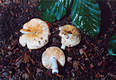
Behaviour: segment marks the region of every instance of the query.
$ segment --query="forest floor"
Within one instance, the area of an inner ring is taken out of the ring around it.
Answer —
[[[19,41],[19,37],[21,34],[19,31],[24,23],[35,17],[40,18],[40,12],[38,12],[37,7],[37,2],[31,4],[31,2],[27,3],[28,7],[26,6],[22,3],[17,0],[16,1],[15,3],[7,2],[1,2],[1,0],[0,1],[0,3],[5,3],[1,5],[0,6],[0,28],[4,28],[0,33],[5,35],[0,35],[1,36],[0,38],[2,39],[7,38],[7,40],[0,41],[0,80],[116,80],[116,64],[115,57],[108,55],[107,44],[113,34],[114,35],[116,32],[116,26],[115,21],[116,19],[114,17],[116,16],[113,12],[110,26],[102,30],[107,30],[103,32],[97,37],[96,38],[92,38],[81,32],[81,40],[80,44],[74,47],[70,48],[66,48],[64,51],[66,58],[66,62],[64,67],[59,67],[59,74],[51,74],[51,70],[47,70],[47,69],[43,67],[41,59],[42,54],[46,49],[47,48],[51,46],[55,46],[60,47],[61,45],[61,39],[58,35],[59,32],[58,27],[65,24],[72,24],[70,16],[66,18],[61,21],[57,21],[52,23],[49,23],[50,28],[51,36],[49,40],[49,43],[42,48],[37,50],[33,50],[31,51],[26,48],[21,46],[18,41]],[[32,0],[35,1],[37,0]]]

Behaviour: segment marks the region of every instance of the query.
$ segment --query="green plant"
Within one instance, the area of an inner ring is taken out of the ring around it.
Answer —
[[[41,0],[38,7],[39,11],[41,11],[42,15],[41,15],[43,20],[46,20],[50,22],[53,22],[62,18],[66,13],[66,9],[69,5],[70,7],[71,0]]]
[[[116,56],[116,35],[115,35],[113,36],[112,37],[112,38],[109,43],[108,48],[109,55],[111,55]]]
[[[100,29],[101,15],[101,11],[100,11],[98,3],[97,4],[96,0],[41,0],[39,4],[38,9],[40,11],[42,15],[41,16],[42,19],[47,21],[52,22],[59,20],[65,16],[67,15],[67,14],[72,16],[72,21],[73,25],[74,25],[82,31],[88,35],[92,37],[94,37],[99,33]],[[109,42],[109,46],[108,51],[110,55],[116,55],[116,54],[113,53],[116,53],[116,36],[113,36],[111,41]],[[70,11],[69,12],[69,13],[66,12]]]
[[[40,4],[39,2],[38,10],[41,11],[42,17],[40,17],[44,20],[48,20],[47,21],[53,22],[57,20],[59,20],[68,13],[66,13],[68,9],[69,11],[70,9],[68,8],[71,8],[71,12],[72,13],[68,14],[72,16],[72,23],[77,27],[88,35],[90,35],[92,37],[96,36],[99,32],[100,27],[100,23],[101,17],[100,19],[101,12],[99,8],[99,6],[97,2],[95,1],[97,0],[41,0]]]

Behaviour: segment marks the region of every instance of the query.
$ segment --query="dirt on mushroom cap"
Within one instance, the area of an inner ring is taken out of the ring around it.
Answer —
[[[61,41],[62,45],[69,47],[71,47],[75,46],[80,43],[81,37],[81,36],[78,29],[74,26],[72,25],[63,25],[65,26],[61,26],[59,29],[60,31],[59,36],[61,36]]]
[[[19,30],[21,31],[30,32],[42,32],[45,26],[48,26],[46,22],[42,21],[43,20],[36,18],[34,18],[32,19],[23,25],[23,29]],[[38,28],[38,26],[39,26],[39,27]]]
[[[61,28],[65,35],[69,35],[67,34],[70,33],[75,36],[80,35],[79,31],[75,26],[71,25],[65,25],[61,27]]]
[[[20,30],[20,32],[25,33],[19,38],[19,42],[23,47],[27,45],[28,48],[31,49],[37,49],[42,47],[48,43],[48,39],[50,34],[49,28],[46,22],[45,22],[40,19],[35,18],[33,19],[32,19],[28,22],[24,24],[23,29]]]

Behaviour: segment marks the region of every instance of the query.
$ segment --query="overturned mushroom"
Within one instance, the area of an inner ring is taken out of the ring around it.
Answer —
[[[23,34],[19,39],[19,43],[24,47],[27,45],[28,48],[31,49],[37,49],[42,47],[48,43],[48,39],[50,34],[49,28],[46,22],[45,22],[40,19],[35,18],[33,19],[32,19],[28,22],[23,25],[23,29],[20,30],[21,34],[22,32]]]
[[[81,36],[78,29],[74,26],[72,25],[66,25],[59,27],[60,32],[59,35],[61,37],[61,41],[62,45],[61,48],[64,49],[65,49],[65,46],[70,47],[76,46],[76,45],[80,43],[81,37]]]
[[[47,68],[48,69],[52,69],[52,70],[53,75],[54,73],[58,73],[59,71],[58,70],[58,66],[57,62],[62,66],[64,66],[65,62],[65,56],[63,52],[60,48],[56,47],[50,47],[46,49],[46,50],[42,55],[42,62],[43,66]]]

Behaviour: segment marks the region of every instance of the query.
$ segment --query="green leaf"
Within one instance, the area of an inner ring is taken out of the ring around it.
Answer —
[[[41,0],[38,7],[38,10],[41,12],[42,16],[41,18],[44,20],[52,22],[58,20],[60,20],[66,13],[66,8],[70,5],[71,1],[72,0]]]
[[[71,2],[73,1],[73,4],[71,8],[71,14],[70,14],[72,17],[72,23],[81,30],[87,34],[93,37],[94,36],[95,36],[99,33],[100,29],[99,31],[100,27],[99,29],[100,24],[99,26],[101,20],[100,16],[101,12],[100,11],[99,6],[96,2],[96,0],[45,0],[41,0],[39,4],[38,9],[40,11],[42,16],[41,17],[42,19],[50,22],[55,22],[53,21],[60,20],[66,13],[66,9],[67,9],[71,6]]]
[[[110,56],[111,55],[116,56],[116,35],[114,35],[110,41],[108,47],[108,51]]]
[[[74,2],[72,8],[72,13],[71,13],[73,21],[73,24],[77,27],[82,31],[86,33],[88,35],[92,36],[93,37],[97,35],[99,32],[100,30],[99,26],[100,26],[101,17],[100,19],[101,12],[99,8],[99,6],[96,2],[96,0],[74,0]]]

